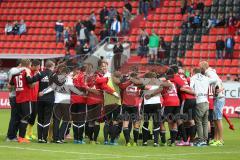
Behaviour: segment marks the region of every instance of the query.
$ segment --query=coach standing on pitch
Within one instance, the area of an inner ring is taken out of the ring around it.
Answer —
[[[224,145],[223,138],[223,127],[222,122],[223,108],[225,104],[225,100],[224,89],[222,81],[217,74],[215,70],[210,67],[209,66],[208,62],[204,61],[203,60],[200,64],[201,72],[205,74],[208,77],[217,79],[217,81],[215,84],[214,109],[214,114],[215,132],[214,139],[213,143],[210,143],[211,146],[222,146]]]
[[[208,89],[211,83],[217,82],[216,81],[216,79],[211,79],[201,74],[201,72],[199,68],[194,68],[193,73],[194,75],[191,77],[190,82],[190,86],[194,91],[196,95],[196,102],[197,104],[195,110],[195,119],[199,141],[194,145],[198,146],[202,146],[207,145],[208,135],[208,114],[209,109],[208,94]]]

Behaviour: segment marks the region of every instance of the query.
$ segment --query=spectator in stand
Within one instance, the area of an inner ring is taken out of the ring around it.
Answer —
[[[224,27],[226,23],[224,16],[225,15],[220,15],[219,19],[217,20],[218,22],[215,27]]]
[[[107,8],[105,5],[104,7],[100,12],[100,22],[103,26],[104,25],[107,19],[109,13]]]
[[[141,28],[140,33],[138,40],[139,44],[138,50],[137,53],[138,51],[138,56],[142,56],[140,57],[142,58],[147,56],[147,53],[149,49],[148,47],[149,39],[148,33],[147,33],[144,28],[143,31]]]
[[[114,69],[115,71],[120,69],[121,65],[121,57],[123,53],[124,50],[122,45],[119,40],[118,42],[117,40],[117,42],[114,46],[113,50],[114,56],[113,55]]]
[[[107,15],[106,20],[104,26],[105,29],[109,32],[110,32],[111,26],[109,17]]]
[[[91,16],[90,14],[89,21],[90,21],[92,25],[92,29],[89,31],[93,30],[94,31],[96,26],[97,20],[96,19],[95,12],[93,11],[91,11]]]
[[[25,33],[27,32],[27,28],[25,23],[23,19],[22,19],[19,25],[19,33],[18,33],[20,36]]]
[[[142,14],[143,12],[143,0],[139,0],[138,6],[138,10],[139,14]]]
[[[149,7],[150,0],[143,0],[143,6],[144,20],[146,20],[147,19]]]
[[[88,30],[82,22],[80,32],[78,38],[78,39],[80,42],[83,47],[84,45],[89,39],[89,31]]]
[[[211,17],[213,18],[208,19],[208,23],[207,28],[209,29],[216,26],[219,22],[219,21],[216,17],[216,16]]]
[[[131,13],[129,11],[126,7],[123,7],[123,11],[122,15],[123,13],[122,18],[122,30],[123,34],[127,34],[130,28]]]
[[[232,12],[229,14],[229,15],[227,23],[228,27],[228,30],[229,34],[233,35],[234,37],[236,30],[235,25],[237,24],[237,20],[235,16],[234,16]]]
[[[131,3],[127,0],[125,0],[125,4],[124,7],[127,8],[130,13],[132,13],[132,7]]]
[[[64,42],[65,46],[69,41],[70,33],[70,28],[69,27],[65,27],[65,28],[63,32]]]
[[[163,58],[162,62],[165,61],[163,60],[168,58],[168,56],[166,54],[166,44],[163,37],[160,37],[159,46],[159,51],[158,49],[159,53],[158,58],[161,62],[161,58]]]
[[[216,46],[217,54],[216,59],[220,59],[219,58],[223,59],[223,55],[225,47],[225,43],[223,39],[222,41],[222,38],[219,36],[216,42]]]
[[[149,45],[148,43],[149,48],[150,62],[150,63],[154,63],[157,59],[158,50],[159,44],[159,38],[157,34],[156,36],[154,29],[152,29],[152,33],[149,39]]]
[[[181,14],[184,15],[186,11],[187,7],[187,0],[181,0]]]
[[[69,40],[70,34],[70,28],[69,27],[65,27],[64,32],[63,30],[64,43],[65,51],[66,49],[66,54],[70,54],[70,44]]]
[[[113,24],[111,23],[113,22],[115,17],[117,17],[117,11],[112,5],[108,13],[109,23],[109,24]]]
[[[89,37],[89,41],[90,49],[92,50],[96,47],[98,43],[98,39],[95,33],[93,32],[95,31],[91,31]]]
[[[192,1],[191,5],[188,5],[187,8],[187,12],[191,14],[194,12],[194,3]]]
[[[194,16],[194,18],[193,22],[192,27],[195,28],[201,27],[202,21],[200,15],[200,13],[198,13],[198,14]]]
[[[78,20],[75,26],[76,34],[79,35],[80,33],[81,26],[81,22],[82,21]]]
[[[56,37],[56,43],[60,42],[61,41],[64,28],[64,25],[61,20],[58,20],[55,25]]]
[[[159,7],[160,5],[160,0],[152,0],[152,8],[155,9]]]
[[[12,34],[13,27],[11,23],[9,22],[7,22],[5,26],[5,30],[4,30],[6,35]]]
[[[205,5],[204,6],[204,1],[203,0],[199,0],[197,4],[196,9],[201,11],[201,13],[203,13]]]
[[[15,35],[17,35],[19,32],[19,24],[16,20],[13,24],[12,34],[13,33]]]
[[[187,24],[187,28],[189,28],[193,26],[194,16],[194,14],[190,13],[188,13]]]
[[[231,36],[232,37],[228,37],[226,40],[225,45],[226,52],[225,53],[225,58],[229,58],[232,59],[233,58],[233,54],[235,42],[234,38]]]
[[[109,36],[109,33],[107,29],[105,28],[101,31],[100,32],[100,41],[104,40],[105,38]],[[106,39],[106,41],[107,41],[107,40]]]
[[[120,23],[117,19],[117,17],[114,17],[114,20],[111,25],[110,36],[114,37],[118,36],[117,35],[121,30],[120,26],[121,28],[121,24]]]

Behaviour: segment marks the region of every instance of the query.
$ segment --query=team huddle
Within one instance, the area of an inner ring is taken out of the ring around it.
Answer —
[[[105,145],[118,145],[118,139],[122,131],[126,142],[126,146],[138,146],[141,138],[143,146],[147,146],[149,141],[152,140],[155,147],[160,146],[204,146],[208,145],[215,146],[223,146],[222,129],[222,111],[225,101],[222,82],[213,69],[209,67],[207,61],[200,62],[199,67],[193,68],[192,77],[186,77],[182,69],[177,66],[170,66],[165,73],[161,75],[153,71],[142,74],[135,69],[126,74],[116,71],[112,73],[108,72],[108,63],[103,60],[98,64],[98,68],[94,71],[93,64],[87,63],[80,67],[73,67],[71,71],[64,63],[56,65],[53,61],[49,60],[45,63],[45,68],[40,72],[40,61],[24,59],[19,62],[19,66],[12,68],[9,72],[9,86],[10,94],[11,116],[7,137],[8,141],[17,141],[20,143],[27,143],[36,138],[31,131],[37,117],[37,138],[39,143],[47,143],[50,137],[53,143],[65,143],[65,137],[68,130],[72,125],[75,144],[84,144],[87,137],[92,144],[99,144],[98,138],[100,130],[100,124],[104,123],[103,129]],[[168,140],[166,136],[166,124],[168,124],[170,135]],[[150,128],[149,122],[152,122],[152,132]],[[133,141],[130,133],[133,132]],[[49,134],[52,129],[52,136]]]

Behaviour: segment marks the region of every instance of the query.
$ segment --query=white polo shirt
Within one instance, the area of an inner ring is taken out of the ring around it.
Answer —
[[[208,89],[210,84],[216,82],[217,80],[213,78],[214,79],[211,79],[205,76],[200,73],[198,73],[196,74],[190,78],[190,87],[192,88],[196,95],[196,102],[197,104],[201,103],[208,102]]]

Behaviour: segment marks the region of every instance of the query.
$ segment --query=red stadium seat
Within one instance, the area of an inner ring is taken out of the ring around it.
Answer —
[[[231,60],[227,59],[225,61],[224,59],[223,65],[226,66],[231,66]]]
[[[216,63],[216,66],[222,66],[223,64],[223,60],[219,59],[218,59]]]
[[[216,63],[216,60],[215,59],[211,59],[208,61],[209,65],[209,66],[214,67],[215,67]]]
[[[240,64],[240,60],[236,59],[233,59],[231,65],[234,66],[238,66],[239,68]]]

